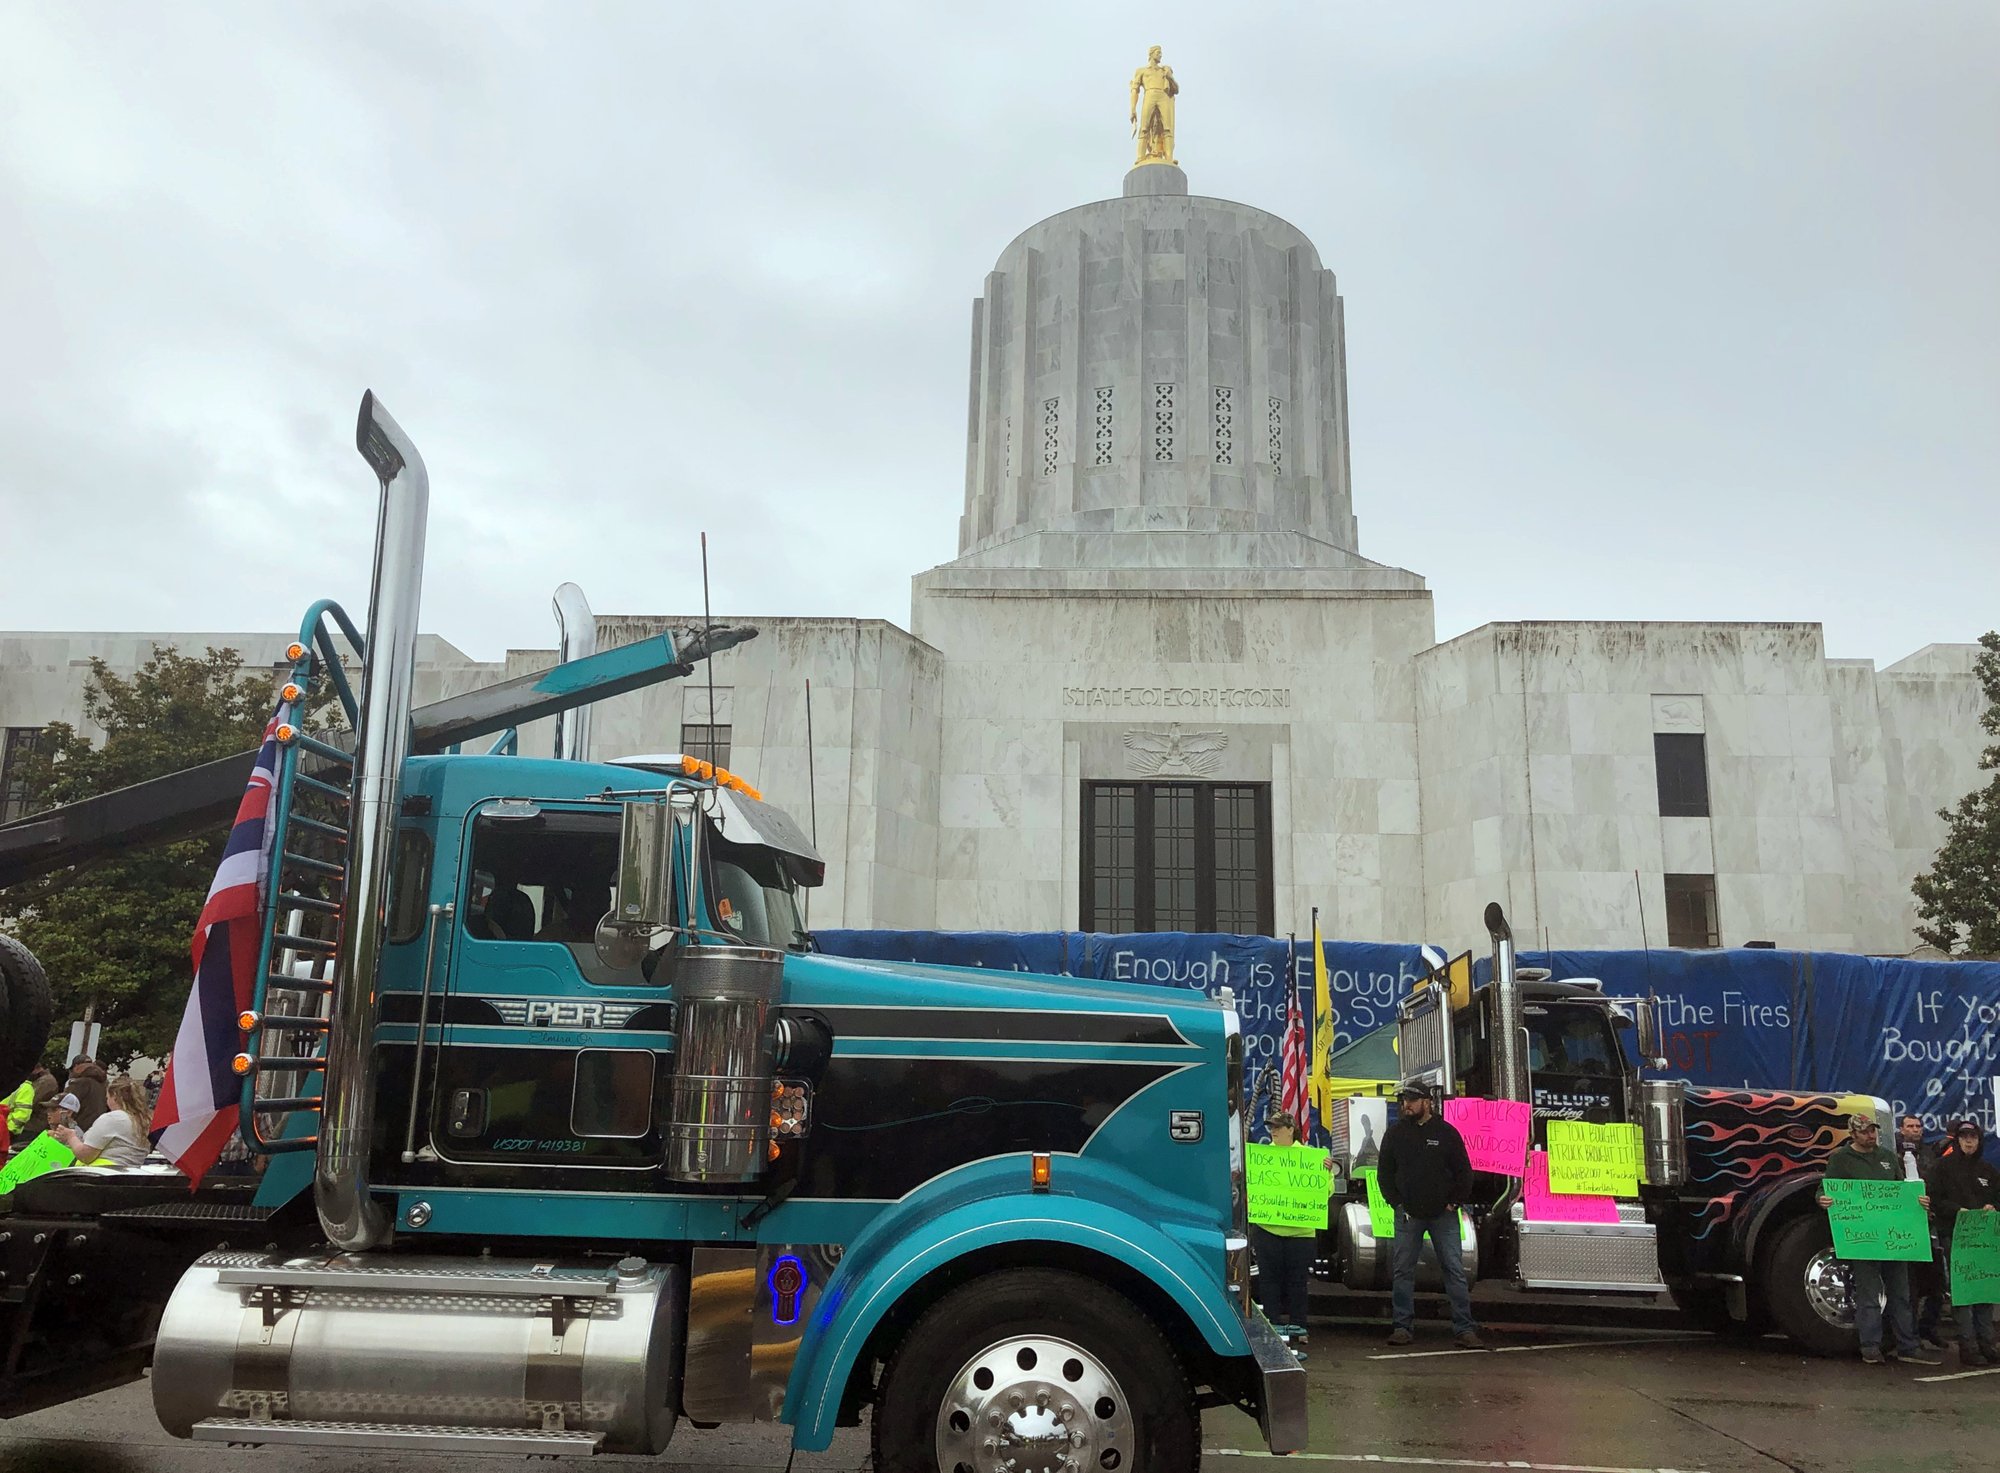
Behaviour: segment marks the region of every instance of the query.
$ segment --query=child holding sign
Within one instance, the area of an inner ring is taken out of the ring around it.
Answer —
[[[1306,1342],[1308,1275],[1315,1251],[1318,1231],[1326,1226],[1331,1184],[1330,1162],[1324,1152],[1297,1145],[1296,1123],[1288,1112],[1273,1108],[1265,1118],[1272,1145],[1252,1148],[1248,1186],[1252,1244],[1257,1260],[1260,1302],[1274,1329],[1297,1346]]]
[[[1968,1368],[2000,1364],[1992,1323],[1994,1286],[1987,1243],[1993,1236],[1991,1223],[1965,1223],[1964,1241],[1953,1238],[1962,1216],[2000,1213],[2000,1173],[1981,1156],[1983,1133],[1976,1120],[1960,1120],[1952,1131],[1956,1149],[1940,1156],[1934,1171],[1938,1231],[1945,1242],[1952,1244],[1952,1305],[1959,1326],[1958,1351],[1962,1364]]]

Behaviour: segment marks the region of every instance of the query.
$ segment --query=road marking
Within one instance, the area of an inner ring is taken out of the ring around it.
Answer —
[[[1533,1473],[1701,1473],[1697,1470],[1648,1467],[1633,1468],[1527,1462],[1516,1460],[1489,1460],[1390,1455],[1301,1452],[1281,1455],[1258,1449],[1211,1448],[1203,1450],[1206,1457],[1226,1457],[1284,1458],[1294,1460],[1371,1464],[1388,1467],[1406,1466],[1475,1469],[1529,1470]]]
[[[1624,1339],[1602,1339],[1534,1345],[1502,1346],[1484,1350],[1452,1349],[1422,1351],[1401,1351],[1372,1354],[1367,1358],[1374,1360],[1452,1356],[1464,1356],[1535,1352],[1564,1349],[1680,1342],[1694,1337],[1690,1335],[1667,1336]],[[1495,1464],[1494,1466],[1527,1466],[1531,1465]]]
[[[1944,1382],[2000,1374],[2000,1366],[1970,1370],[1953,1373],[1947,1373],[1913,1378],[1916,1382],[1931,1383]]]

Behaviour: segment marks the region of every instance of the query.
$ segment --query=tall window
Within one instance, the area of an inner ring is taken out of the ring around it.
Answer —
[[[726,768],[730,757],[732,725],[727,724],[682,723],[680,753]]]
[[[1211,931],[1269,935],[1273,927],[1269,785],[1263,784],[1129,783],[1085,783],[1081,863],[1083,927],[1099,931]]]
[[[1715,877],[1711,875],[1667,874],[1664,878],[1669,946],[1680,948],[1714,948],[1720,945],[1716,900]]]
[[[1705,736],[1699,733],[1655,733],[1654,738],[1660,815],[1664,817],[1708,817],[1710,812],[1705,763]]]
[[[0,823],[22,817],[32,811],[25,773],[27,761],[41,746],[43,727],[16,727],[0,730]]]

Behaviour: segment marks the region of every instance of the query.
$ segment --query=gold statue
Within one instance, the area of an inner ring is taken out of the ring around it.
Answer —
[[[1179,90],[1171,68],[1161,63],[1162,47],[1155,45],[1148,50],[1148,63],[1134,73],[1130,90],[1131,112],[1130,119],[1137,142],[1136,166],[1150,164],[1174,164],[1174,100]]]

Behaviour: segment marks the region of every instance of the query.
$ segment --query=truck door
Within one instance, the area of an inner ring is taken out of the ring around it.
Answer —
[[[463,1166],[576,1167],[640,1170],[656,1166],[661,1154],[659,1127],[670,1070],[671,1010],[663,989],[649,984],[640,967],[612,969],[597,956],[595,927],[608,909],[619,849],[619,813],[614,807],[497,801],[482,805],[467,818],[454,941],[438,1007],[442,1022],[429,1136],[440,1159]]]

